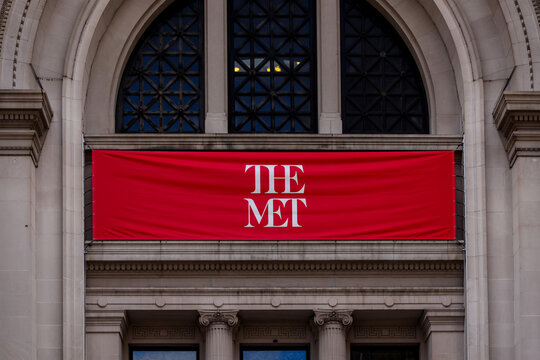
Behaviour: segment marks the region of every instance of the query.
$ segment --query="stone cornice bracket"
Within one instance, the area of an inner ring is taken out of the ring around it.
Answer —
[[[128,324],[126,313],[123,311],[87,311],[86,316],[86,333],[118,333],[123,340],[127,330]]]
[[[352,311],[350,310],[314,310],[314,316],[313,321],[317,326],[322,326],[328,323],[338,323],[348,328],[353,322]]]
[[[204,311],[206,310],[200,310],[199,313],[200,314],[199,321],[200,325],[205,328],[214,323],[225,324],[232,328],[237,327],[239,319],[237,315],[238,311],[236,310],[230,311],[232,310],[222,310],[218,311],[212,310]]]
[[[504,92],[496,105],[493,115],[496,126],[502,136],[511,167],[513,166],[518,157],[540,157],[540,92],[534,92]]]
[[[8,90],[0,90],[0,156],[14,156],[29,155],[37,168],[43,144],[53,116],[52,110],[47,95],[41,91],[29,90],[18,90],[10,89]]]
[[[420,324],[424,337],[426,341],[433,332],[464,332],[465,324],[464,326],[465,318],[464,310],[458,310],[426,310],[420,320]]]

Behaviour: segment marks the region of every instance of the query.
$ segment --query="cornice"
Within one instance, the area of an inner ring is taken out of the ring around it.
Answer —
[[[27,90],[0,90],[0,155],[9,156],[14,156],[27,155],[31,157],[36,167],[37,167],[43,144],[53,116],[49,101],[46,94],[39,91]]]
[[[495,123],[503,139],[505,148],[512,168],[518,157],[540,157],[540,92],[534,92],[506,92],[502,94],[493,112]]]
[[[195,273],[273,273],[315,273],[319,274],[341,272],[362,273],[411,273],[415,274],[442,273],[450,273],[459,274],[463,272],[464,266],[462,261],[369,261],[317,262],[308,262],[304,261],[290,262],[258,261],[248,262],[231,261],[227,262],[204,262],[138,261],[86,261],[86,270],[89,276],[125,273],[150,274],[158,274],[162,276],[176,276]]]
[[[364,135],[342,134],[333,135],[319,134],[305,134],[301,135],[293,134],[105,134],[103,135],[85,135],[84,139],[86,148],[95,150],[104,149],[131,150],[199,150],[232,151],[250,150],[257,151],[261,150],[284,151],[357,151],[426,150],[455,150],[460,149],[463,138],[459,135]]]
[[[237,326],[239,320],[237,316],[238,311],[223,310],[223,311],[217,310],[219,311],[213,310],[199,310],[200,315],[199,320],[200,325],[207,328],[211,324],[218,323],[227,325],[231,328]]]

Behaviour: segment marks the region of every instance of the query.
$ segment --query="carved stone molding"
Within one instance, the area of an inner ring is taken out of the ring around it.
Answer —
[[[464,310],[429,310],[424,312],[420,322],[424,337],[425,340],[434,332],[464,332],[465,313]]]
[[[540,0],[532,0],[533,6],[535,10],[536,15],[538,24],[540,25]]]
[[[529,37],[524,15],[518,0],[514,0],[514,5],[519,18],[522,29],[526,47],[527,55],[529,70],[529,80],[530,90],[534,89],[534,73],[533,60],[531,48],[531,43]]]
[[[47,95],[39,91],[25,90],[0,90],[0,155],[8,156],[21,155],[29,155],[37,167],[44,141],[53,115]]]
[[[518,157],[540,157],[540,92],[504,92],[498,102],[493,113],[494,118],[497,128],[501,134],[504,141],[504,146],[510,162],[511,168]]]
[[[126,315],[124,311],[86,311],[86,333],[118,333],[123,340],[124,336],[125,336],[128,324]]]
[[[7,20],[12,6],[13,0],[3,0],[2,4],[0,8],[0,54],[2,54],[4,50],[3,48],[3,44],[5,33]]]
[[[133,326],[132,331],[132,338],[135,339],[195,339],[195,327],[162,326]]]
[[[199,322],[201,326],[206,327],[213,323],[217,323],[226,324],[230,327],[235,327],[238,323],[238,319],[237,315],[238,311],[226,311],[228,310],[221,311],[217,311],[209,310],[211,311],[199,310],[200,317],[199,318]]]
[[[443,272],[456,273],[463,273],[463,261],[385,261],[331,262],[218,262],[156,262],[108,262],[86,261],[86,271],[97,274],[102,273],[166,273],[174,274],[180,272],[210,273],[215,272],[239,272],[246,273],[307,272],[311,273],[338,272],[381,272],[420,273],[424,274],[430,272],[439,273]]]
[[[416,326],[358,326],[354,328],[354,337],[360,339],[416,339]]]
[[[245,326],[243,329],[243,338],[248,339],[260,339],[264,338],[271,339],[305,339],[307,334],[306,327],[298,326]]]
[[[322,326],[328,323],[338,323],[344,326],[350,326],[353,321],[352,314],[352,310],[314,310],[314,316],[313,320],[316,325]]]

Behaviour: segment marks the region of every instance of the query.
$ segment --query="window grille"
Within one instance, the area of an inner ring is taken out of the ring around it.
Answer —
[[[159,16],[145,33],[137,45],[124,71],[121,82],[117,104],[117,112],[116,131],[131,133],[199,133],[204,130],[204,102],[203,31],[204,21],[203,0],[176,1]]]
[[[316,132],[317,117],[316,56],[316,13],[314,0],[229,0],[229,132],[308,133]]]
[[[341,62],[342,114],[344,133],[383,133],[390,134],[429,133],[429,118],[427,101],[421,75],[411,54],[400,36],[386,19],[364,0],[341,0]]]

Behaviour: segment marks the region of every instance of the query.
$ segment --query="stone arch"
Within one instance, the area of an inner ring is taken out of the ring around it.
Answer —
[[[461,90],[456,87],[455,71],[451,62],[452,54],[447,52],[448,48],[431,18],[420,2],[400,2],[391,0],[371,1],[396,27],[408,44],[416,59],[423,76],[430,104],[432,134],[462,134],[461,111],[458,95]],[[94,50],[92,65],[93,71],[88,71],[88,91],[85,100],[85,132],[89,134],[97,134],[114,133],[114,111],[119,80],[126,62],[134,45],[146,27],[168,2],[160,1],[142,5],[126,2],[118,6],[113,18],[107,20],[108,30],[102,34],[99,44]],[[119,59],[113,65],[110,58]],[[433,86],[434,83],[445,85]]]

